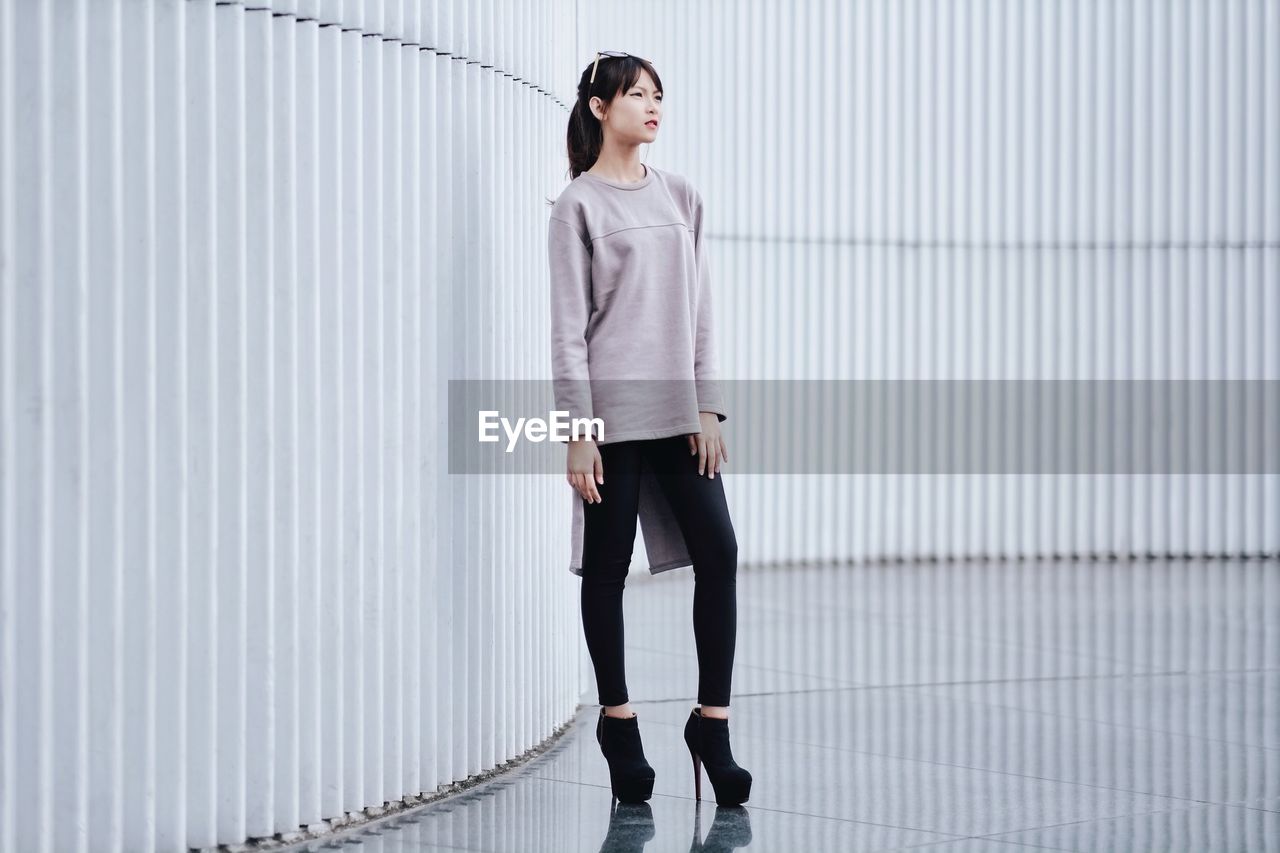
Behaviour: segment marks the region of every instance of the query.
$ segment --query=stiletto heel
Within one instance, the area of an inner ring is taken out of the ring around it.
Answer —
[[[638,719],[636,715],[628,718],[607,717],[602,706],[595,734],[608,764],[612,794],[618,801],[626,803],[641,803],[651,798],[656,773],[645,758],[638,728]]]
[[[701,763],[698,755],[694,750],[691,744],[689,747],[693,765],[693,769],[695,780],[695,793],[697,802],[701,800]]]
[[[717,804],[723,806],[736,806],[748,800],[753,776],[748,771],[739,766],[733,758],[729,740],[728,719],[702,717],[699,707],[695,707],[688,718],[684,731],[684,738],[693,759],[695,774],[695,795],[700,801],[700,765],[705,763],[708,777],[715,792]]]

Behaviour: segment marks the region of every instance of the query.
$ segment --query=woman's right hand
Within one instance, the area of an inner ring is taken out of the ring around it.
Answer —
[[[602,499],[596,486],[603,483],[603,472],[601,455],[594,439],[590,437],[578,439],[570,439],[568,444],[566,481],[586,500],[591,503],[600,503]]]

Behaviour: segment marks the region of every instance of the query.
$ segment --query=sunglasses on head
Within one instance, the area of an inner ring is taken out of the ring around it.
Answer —
[[[619,58],[632,56],[643,61],[648,62],[648,60],[644,60],[640,57],[635,57],[631,54],[619,51],[600,51],[596,53],[591,75],[590,84],[594,83],[599,62],[603,58]]]

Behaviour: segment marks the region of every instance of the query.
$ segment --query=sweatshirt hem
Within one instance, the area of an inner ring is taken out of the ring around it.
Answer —
[[[603,445],[627,441],[657,439],[689,434],[701,433],[701,427],[700,423],[687,424],[650,431],[632,431],[610,436],[606,441],[602,442]]]
[[[649,570],[651,574],[656,574],[662,572],[679,568],[692,566],[692,559],[677,559],[664,563],[650,566]]]
[[[686,558],[682,559],[678,558],[664,563],[649,566],[648,570],[651,574],[655,574],[671,570],[693,566],[693,559]],[[582,566],[576,566],[570,564],[569,569],[570,573],[580,578],[584,576],[584,572]]]

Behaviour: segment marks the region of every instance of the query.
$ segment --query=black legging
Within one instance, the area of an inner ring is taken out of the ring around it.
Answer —
[[[584,501],[584,534],[582,560],[581,609],[585,638],[597,678],[599,702],[610,707],[629,702],[624,670],[623,590],[631,559],[637,529],[641,457],[646,456],[661,487],[671,505],[689,551],[694,571],[693,623],[699,668],[698,703],[726,708],[730,703],[731,676],[736,640],[736,582],[737,544],[725,497],[721,472],[712,479],[698,473],[698,457],[691,454],[686,435],[658,439],[629,441],[600,445],[604,484],[595,484],[603,500],[597,504]]]

